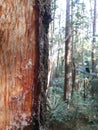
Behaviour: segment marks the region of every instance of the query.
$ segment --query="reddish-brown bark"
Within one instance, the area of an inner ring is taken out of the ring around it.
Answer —
[[[39,79],[39,48],[39,11],[37,6],[32,6],[32,1],[24,0],[4,0],[0,2],[0,130],[4,130],[8,128],[9,126],[9,130],[11,129],[15,130],[17,127],[26,126],[30,123],[31,118],[34,113],[38,114],[38,103],[40,90]]]

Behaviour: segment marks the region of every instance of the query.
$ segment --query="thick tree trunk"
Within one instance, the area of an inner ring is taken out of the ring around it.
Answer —
[[[0,104],[0,130],[4,130],[8,129],[11,130],[15,130],[20,128],[26,130],[31,130],[34,126],[34,130],[39,130],[40,114],[40,98],[42,101],[45,96],[43,98],[42,94],[45,92],[47,81],[48,61],[47,63],[48,51],[48,40],[47,36],[50,17],[50,14],[45,11],[41,15],[41,9],[38,3],[38,1],[20,0],[2,0],[4,1],[0,1],[0,99],[1,97]],[[32,128],[30,127],[26,127],[31,124]],[[46,7],[47,6],[45,4],[44,7]],[[49,9],[45,8],[45,10]]]
[[[47,96],[46,98],[46,93],[48,78],[48,57],[49,53],[48,55],[49,50],[48,41],[48,34],[49,24],[51,21],[51,15],[50,4],[50,0],[48,0],[46,4],[43,7],[41,11],[41,13],[44,15],[41,15],[42,23],[41,21],[40,36],[40,79],[41,87],[40,102],[40,122],[43,127],[45,125],[46,117],[46,100]]]

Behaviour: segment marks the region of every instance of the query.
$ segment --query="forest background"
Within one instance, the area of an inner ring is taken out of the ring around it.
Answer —
[[[53,20],[50,25],[49,34],[49,62],[48,85],[48,96],[50,112],[50,116],[49,118],[53,128],[54,125],[55,127],[56,122],[61,122],[65,124],[65,128],[69,130],[93,130],[91,129],[97,130],[98,128],[98,123],[97,125],[98,119],[98,102],[97,104],[98,98],[97,94],[98,92],[98,80],[97,76],[98,70],[98,29],[97,31],[98,23],[98,7],[97,9],[98,2],[95,0],[90,0],[86,1],[82,0],[66,0],[65,2],[60,0],[53,0],[51,5],[52,15]],[[61,130],[63,129],[64,125],[61,125],[60,128]],[[57,124],[57,128],[59,127],[58,123]]]

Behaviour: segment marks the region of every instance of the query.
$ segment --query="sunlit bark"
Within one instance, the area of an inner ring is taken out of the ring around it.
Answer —
[[[45,48],[45,44],[43,42],[43,46],[42,50],[40,50],[41,36],[45,43],[48,43],[48,40],[45,41],[44,36],[40,35],[42,28],[42,21],[44,24],[45,19],[44,14],[42,18],[39,13],[40,13],[38,1],[30,0],[1,0],[0,3],[0,99],[0,130],[12,129],[14,130],[17,128],[22,128],[30,124],[34,115],[38,115],[39,109],[40,109],[39,104],[39,95],[41,92],[41,84],[42,84],[40,79],[41,69],[40,71],[42,57],[44,58],[44,63],[42,63],[42,66],[45,62],[47,63],[46,57],[45,59],[43,54],[40,58],[40,53],[47,53],[48,49]],[[47,78],[47,72],[44,70],[42,70],[45,75],[44,80],[48,79]],[[47,30],[43,30],[44,34],[49,32],[48,31],[48,26],[45,26]],[[45,87],[46,83],[46,80],[43,86]],[[48,72],[47,66],[46,64],[46,68]],[[48,21],[47,25],[49,24],[49,22]],[[28,129],[27,127],[26,130]]]
[[[53,0],[51,6],[52,13],[51,11],[51,13],[53,21],[52,22],[50,26],[50,41],[49,54],[50,52],[49,56],[50,54],[49,61],[49,65],[48,74],[48,78],[47,91],[48,92],[50,86],[51,86],[54,75],[54,55],[53,57],[54,53],[53,48],[54,44],[54,40],[55,26],[55,22],[56,8],[56,1],[58,0]]]

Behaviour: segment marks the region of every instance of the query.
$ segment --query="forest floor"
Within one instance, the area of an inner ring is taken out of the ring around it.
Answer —
[[[72,123],[68,122],[70,123],[58,123],[54,125],[51,125],[50,128],[46,129],[47,130],[98,130],[98,126],[97,128],[95,125],[88,123],[87,122],[84,118],[84,121],[82,118],[81,120],[77,122],[72,122],[74,123],[70,122]]]

